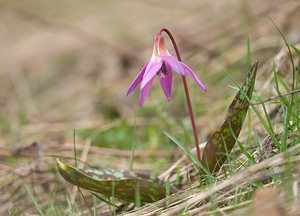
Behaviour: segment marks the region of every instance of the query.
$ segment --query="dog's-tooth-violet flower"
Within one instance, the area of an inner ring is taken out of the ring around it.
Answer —
[[[136,87],[141,82],[140,90],[139,105],[142,106],[147,96],[155,76],[158,75],[160,82],[162,88],[168,100],[170,100],[172,83],[172,68],[176,72],[185,77],[185,72],[187,72],[194,80],[199,87],[206,91],[205,87],[195,73],[187,66],[183,63],[178,60],[169,53],[165,45],[163,37],[160,35],[156,35],[154,38],[154,44],[153,53],[150,59],[142,69],[130,85],[126,93],[126,96],[130,94]]]

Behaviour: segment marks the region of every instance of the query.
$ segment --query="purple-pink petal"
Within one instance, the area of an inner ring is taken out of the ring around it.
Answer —
[[[169,102],[170,100],[171,93],[172,81],[172,71],[171,66],[167,63],[166,62],[166,67],[168,71],[169,72],[165,75],[160,71],[159,77],[161,86]]]
[[[127,91],[125,96],[128,96],[136,87],[142,80],[146,69],[148,65],[149,61],[148,61],[142,69],[135,78],[130,85]]]
[[[142,80],[141,85],[141,89],[143,89],[146,85],[147,83],[151,81],[160,69],[162,65],[162,60],[158,61],[152,61],[150,60],[143,77]]]
[[[139,100],[139,106],[141,107],[143,104],[149,92],[151,86],[154,79],[154,76],[142,89],[142,84],[141,86]]]
[[[203,84],[194,72],[187,66],[183,63],[181,63],[184,68],[187,72],[194,80],[198,86],[204,90],[206,93],[207,91],[204,85]]]
[[[174,70],[176,72],[182,75],[185,75],[185,71],[182,65],[181,66],[181,62],[177,60],[174,56],[161,56],[163,60],[169,64]]]

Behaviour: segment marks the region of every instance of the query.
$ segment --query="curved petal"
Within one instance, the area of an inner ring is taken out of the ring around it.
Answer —
[[[170,100],[171,93],[172,81],[172,71],[171,66],[167,63],[166,62],[166,67],[168,71],[169,72],[165,75],[160,71],[159,77],[161,86],[169,102]]]
[[[141,87],[139,99],[139,106],[141,107],[143,104],[149,92],[151,86],[154,79],[154,76],[142,89],[142,85]]]
[[[174,56],[161,56],[161,58],[171,66],[174,70],[176,72],[182,75],[185,75],[185,71],[181,64],[181,62],[177,60]]]
[[[143,77],[146,69],[149,62],[149,60],[142,69],[135,78],[130,85],[127,91],[125,96],[128,96],[136,87],[142,80]]]
[[[189,67],[182,63],[181,63],[184,68],[187,72],[194,80],[198,86],[204,90],[206,93],[207,91],[205,87],[198,77],[197,76]]]
[[[143,77],[141,84],[141,89],[143,89],[146,85],[147,83],[151,81],[160,69],[162,66],[162,60],[160,60],[156,61],[151,59],[149,62]]]

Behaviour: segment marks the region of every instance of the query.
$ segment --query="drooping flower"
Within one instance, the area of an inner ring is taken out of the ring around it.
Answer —
[[[153,53],[150,59],[142,69],[130,85],[126,93],[126,96],[130,94],[136,87],[141,82],[140,90],[139,105],[142,106],[149,92],[151,86],[154,79],[155,75],[158,75],[160,82],[162,88],[169,102],[170,101],[172,82],[172,69],[181,75],[185,76],[186,71],[194,80],[199,87],[206,91],[206,89],[200,80],[194,72],[187,66],[183,63],[179,61],[173,56],[169,53],[165,45],[163,37],[160,35],[154,36],[154,44]]]

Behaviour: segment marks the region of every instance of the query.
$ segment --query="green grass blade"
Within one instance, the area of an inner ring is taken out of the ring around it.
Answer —
[[[70,197],[66,197],[67,202],[70,212],[71,210],[71,215],[75,215],[75,210],[69,198]]]
[[[25,183],[25,188],[26,186],[27,191],[29,194],[31,198],[39,212],[40,215],[43,216],[44,216],[44,214],[40,207],[39,206],[31,191],[28,185]]]
[[[199,168],[204,171],[207,175],[215,179],[217,179],[216,177],[212,176],[212,174],[204,167],[202,163],[200,163],[196,157],[180,142],[174,137],[165,131],[163,129],[163,133],[168,137],[183,150],[185,154],[188,158],[195,166],[195,167],[199,169]]]
[[[78,185],[76,185],[79,193],[83,199],[90,212],[91,215],[93,215],[93,211],[86,199]]]
[[[251,69],[251,58],[250,43],[250,39],[248,36],[247,43],[247,71],[250,71]],[[248,144],[250,148],[252,146],[251,139],[251,127],[252,129],[251,124],[251,111],[252,110],[248,109]]]
[[[137,208],[140,208],[141,206],[141,197],[140,184],[141,183],[137,182],[135,193],[135,204]]]
[[[70,170],[67,170],[67,171],[72,179],[75,183],[76,186],[79,193],[83,199],[90,212],[91,215],[93,215],[93,212],[87,201],[85,197],[80,189],[79,185],[78,185],[76,180],[75,179],[74,175],[73,174]]]
[[[248,112],[248,144],[249,148],[253,148],[252,141],[251,130],[252,132],[251,128],[252,130],[251,121],[251,109],[249,109]]]
[[[113,206],[117,208],[118,206],[114,204],[103,198],[97,194],[93,192],[90,193],[94,196],[95,196],[95,197],[103,202],[104,202],[109,205]]]
[[[239,141],[234,133],[234,131],[232,129],[231,124],[229,127],[232,134],[232,135],[236,141],[239,147],[242,152],[248,159],[250,161],[254,164],[256,163],[255,159],[253,157]]]
[[[251,69],[251,59],[250,44],[250,39],[248,36],[247,43],[247,71],[250,71]]]
[[[189,176],[189,174],[190,173],[186,172],[186,176],[189,186],[190,191],[191,189],[192,194],[194,194],[191,183]]]
[[[136,119],[135,117],[134,124],[134,131],[132,145],[131,150],[130,165],[130,171],[134,170],[133,169],[134,155],[134,154],[136,146]]]
[[[296,47],[291,44],[288,45],[293,48],[298,55],[300,56],[300,50],[296,48]]]
[[[273,134],[275,134],[272,126],[270,118],[265,106],[264,101],[263,103],[261,97],[254,92],[253,94],[261,104],[263,108],[264,113],[267,120],[267,122],[269,126],[269,127]]]
[[[284,97],[280,97],[281,106],[283,111],[284,115],[283,115],[284,129],[283,133],[281,137],[281,142],[280,151],[284,151],[287,149],[286,142],[287,141],[288,125],[289,121],[291,112],[290,112],[292,108],[291,109],[291,105]],[[276,70],[274,62],[273,63],[273,71],[275,83],[275,88],[277,92],[278,95],[282,95],[281,94],[278,83],[279,77]],[[285,110],[285,106],[287,107]]]
[[[289,52],[291,62],[292,66],[293,74],[293,78],[292,91],[294,91],[295,87],[295,74],[296,74],[294,62],[292,54],[290,48],[289,44],[286,39],[285,37],[278,27],[272,19],[270,16],[269,18],[278,31],[282,37],[284,41]],[[293,95],[292,97],[292,102],[293,100]]]
[[[74,128],[73,133],[73,140],[74,154],[75,163],[75,167],[77,167],[77,155],[76,146],[76,142],[75,137],[76,139],[76,132]]]
[[[296,70],[290,46],[285,37],[273,20],[269,17],[269,18],[280,34],[284,41],[289,52],[290,59],[292,66],[292,73],[293,71],[292,80],[292,91],[296,90],[295,89],[295,85],[296,87],[297,85],[298,80],[296,80]],[[288,106],[287,113],[284,125],[285,129],[283,134],[283,138],[282,138],[284,146],[286,145],[287,135],[288,128],[287,127],[290,121],[290,120],[292,113],[292,105],[294,105],[295,96],[292,93],[291,98],[290,106]],[[295,117],[293,114],[293,120],[294,122],[299,121],[298,117]],[[296,114],[298,111],[299,110],[295,110]],[[299,76],[298,74],[297,77]],[[298,103],[297,101],[296,103]]]

